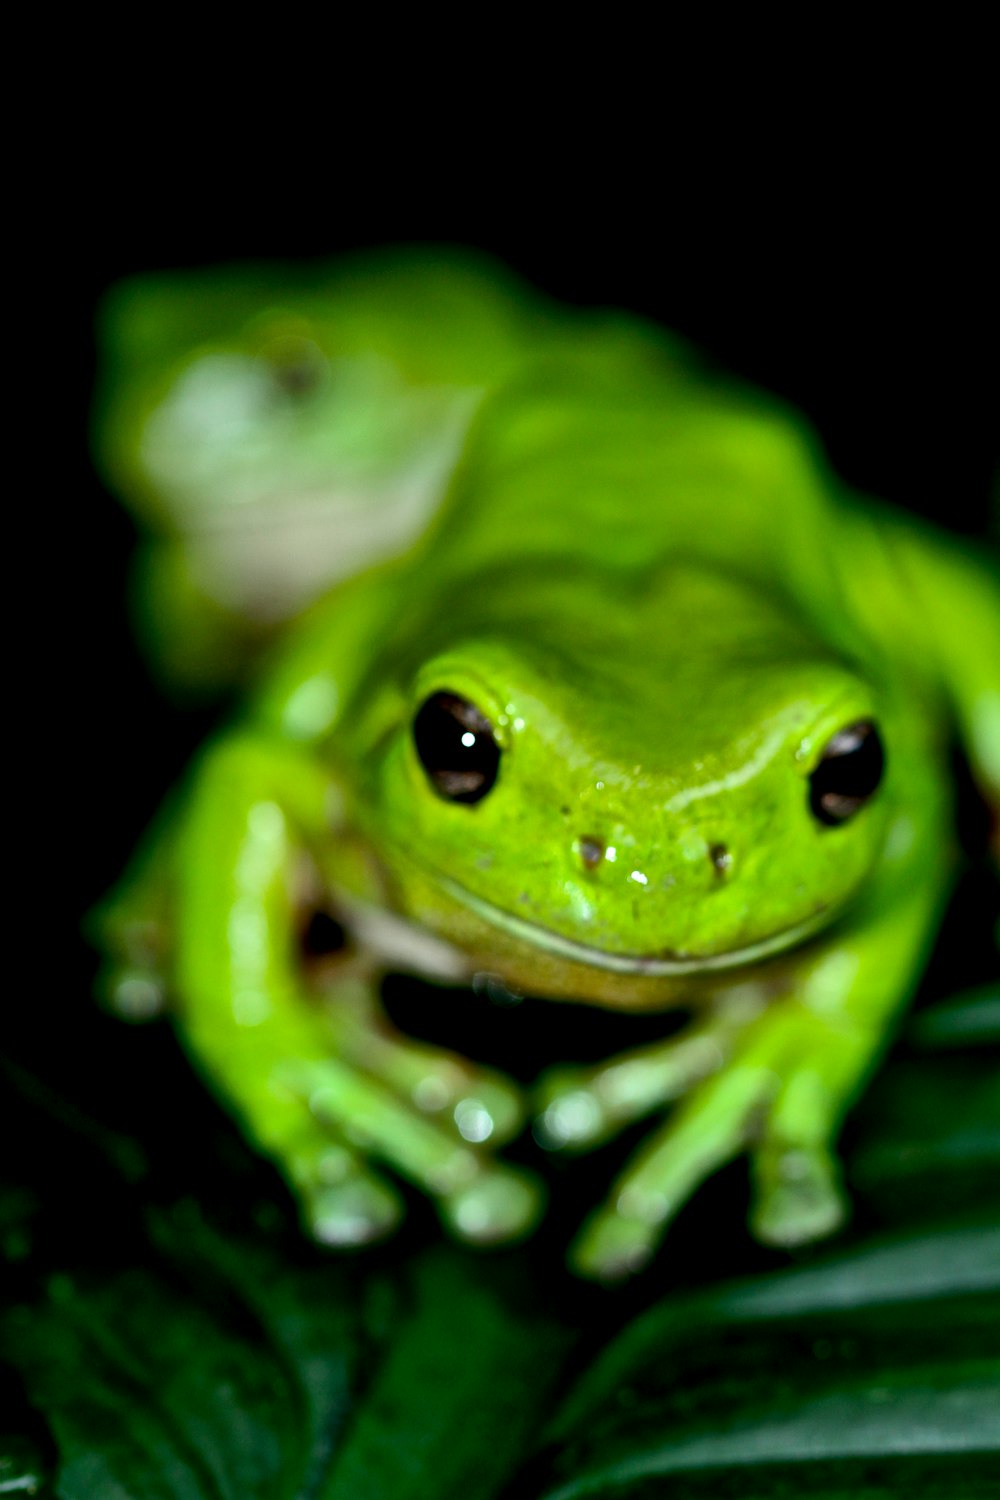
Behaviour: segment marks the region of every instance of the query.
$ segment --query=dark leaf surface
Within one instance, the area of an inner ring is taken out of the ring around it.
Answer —
[[[504,1281],[448,1246],[418,1252],[390,1275],[323,1262],[300,1263],[217,1236],[187,1203],[150,1223],[151,1264],[109,1275],[91,1272],[50,1278],[43,1301],[8,1313],[3,1330],[6,1349],[21,1369],[30,1395],[47,1417],[63,1460],[56,1493],[65,1500],[161,1500],[233,1500],[384,1495],[491,1496],[511,1472],[559,1371],[566,1334],[528,1308],[517,1312]]]
[[[843,1250],[822,1252],[794,1267],[670,1296],[640,1315],[603,1349],[569,1394],[547,1431],[545,1453],[536,1461],[537,1491],[548,1500],[604,1496],[627,1500],[654,1495],[779,1500],[781,1496],[950,1498],[1000,1493],[1000,1080],[997,1053],[981,1048],[982,1016],[964,1001],[941,1028],[958,1055],[901,1055],[880,1081],[855,1128],[849,1167],[860,1218],[877,1227]],[[922,1039],[940,1028],[922,1022],[913,1032]]]

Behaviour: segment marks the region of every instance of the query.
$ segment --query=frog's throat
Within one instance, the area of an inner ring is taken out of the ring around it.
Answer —
[[[746,946],[711,955],[664,954],[650,955],[609,952],[583,943],[521,918],[479,897],[448,877],[438,874],[437,879],[447,894],[485,921],[527,944],[570,962],[625,975],[682,976],[735,968],[753,963],[794,946],[830,923],[832,913],[826,908],[805,920]]]

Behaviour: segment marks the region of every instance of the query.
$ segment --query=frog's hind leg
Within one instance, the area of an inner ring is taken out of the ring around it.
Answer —
[[[571,1259],[584,1275],[613,1280],[641,1269],[688,1198],[709,1175],[745,1150],[750,1151],[754,1193],[750,1224],[757,1239],[786,1247],[819,1238],[839,1227],[847,1212],[834,1145],[842,1118],[883,1050],[894,1016],[912,990],[948,884],[933,866],[886,910],[876,901],[829,945],[819,945],[800,959],[793,990],[764,1009],[739,1035],[727,1062],[684,1097],[670,1118],[630,1160],[606,1202],[588,1222],[572,1248]]]

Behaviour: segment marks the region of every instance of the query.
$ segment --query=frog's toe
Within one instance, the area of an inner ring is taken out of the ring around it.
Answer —
[[[568,1258],[571,1268],[583,1277],[608,1284],[621,1282],[643,1270],[653,1256],[662,1232],[659,1222],[625,1214],[615,1205],[603,1209],[593,1217],[570,1247]]]
[[[309,1232],[319,1243],[339,1247],[362,1246],[385,1238],[395,1230],[403,1217],[404,1209],[399,1195],[384,1182],[365,1172],[359,1173],[336,1185],[320,1184],[305,1194],[303,1207]]]
[[[848,1219],[849,1203],[841,1185],[839,1169],[835,1158],[827,1149],[814,1147],[772,1148],[758,1150],[753,1157],[755,1195],[750,1220],[751,1231],[758,1241],[781,1248],[792,1248],[822,1239],[836,1232]]]
[[[486,1073],[468,1072],[458,1079],[445,1078],[440,1071],[429,1071],[411,1089],[412,1102],[424,1113],[449,1117],[462,1139],[474,1145],[500,1145],[514,1137],[522,1127],[525,1115],[524,1105],[518,1091],[502,1079]]]
[[[474,1078],[473,1085],[456,1105],[454,1113],[460,1132],[468,1139],[462,1129],[461,1117],[469,1107],[481,1103],[493,1128],[482,1138],[494,1144],[501,1144],[515,1137],[525,1125],[526,1107],[522,1093],[514,1084],[498,1075],[484,1072]]]
[[[303,1224],[310,1237],[323,1244],[346,1247],[366,1244],[386,1237],[399,1225],[405,1210],[399,1193],[368,1166],[356,1150],[326,1130],[319,1130],[307,1119],[283,1145],[279,1155],[298,1196]]]
[[[471,1183],[442,1199],[438,1207],[443,1221],[456,1236],[472,1243],[484,1245],[497,1244],[519,1239],[530,1232],[540,1220],[544,1209],[545,1191],[538,1179],[527,1173],[508,1168],[498,1168],[482,1172]]]
[[[557,1078],[546,1082],[539,1100],[540,1108],[533,1127],[535,1138],[544,1149],[552,1151],[568,1148],[581,1149],[597,1144],[608,1132],[609,1124],[607,1112],[595,1090],[582,1081],[567,1085]]]
[[[136,965],[126,966],[116,962],[104,965],[98,977],[96,989],[97,997],[104,1007],[120,1019],[132,1023],[140,1023],[152,1020],[164,1014],[167,1008],[167,991],[163,974],[155,968]]]

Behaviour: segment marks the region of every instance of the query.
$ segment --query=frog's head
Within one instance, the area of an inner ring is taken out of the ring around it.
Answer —
[[[873,687],[771,601],[729,578],[680,565],[651,574],[643,588],[551,577],[534,592],[527,581],[499,581],[443,611],[422,639],[447,638],[448,620],[463,619],[462,635],[424,657],[402,686],[405,710],[372,754],[376,819],[372,831],[404,912],[471,953],[475,963],[534,993],[566,994],[614,1005],[650,1004],[670,977],[737,967],[794,944],[838,915],[871,873],[885,839],[885,729]]]

